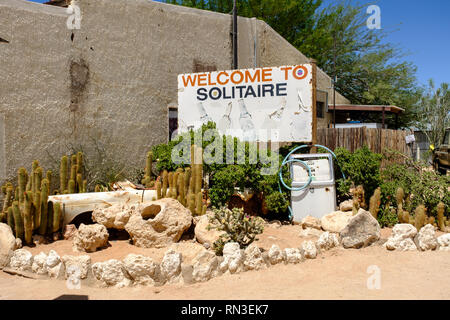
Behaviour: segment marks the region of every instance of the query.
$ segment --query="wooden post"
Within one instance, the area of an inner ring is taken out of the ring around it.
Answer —
[[[317,105],[316,107],[317,97],[317,65],[315,60],[311,58],[310,62],[312,67],[312,144],[316,144],[317,142],[317,116],[316,111]],[[313,153],[317,153],[317,148],[313,147],[310,152]]]
[[[382,129],[385,129],[385,108],[383,105],[382,110]]]

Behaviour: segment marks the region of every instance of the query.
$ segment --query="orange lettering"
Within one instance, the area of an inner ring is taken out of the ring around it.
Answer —
[[[197,75],[194,75],[193,79],[190,74],[189,76],[188,74],[187,79],[186,81],[185,75],[182,76],[184,87],[187,87],[189,84],[189,82],[191,86],[194,86],[196,81]]]
[[[259,82],[261,81],[260,78],[261,78],[260,69],[256,69],[254,74],[252,78],[251,71],[249,70],[245,70],[245,81],[246,83],[251,82],[255,82],[255,81]]]
[[[288,80],[288,71],[292,69],[292,67],[288,67],[290,66],[286,67],[280,67],[281,70],[285,71],[285,80]]]
[[[208,85],[213,86],[211,85],[216,85],[215,81],[214,84],[211,79],[211,73],[208,73]]]
[[[232,71],[231,77],[230,75],[231,81],[232,83],[237,84],[241,83],[244,79],[244,76],[242,72],[238,70],[237,70],[233,72]],[[235,75],[238,74],[239,74],[240,78],[239,82],[238,80],[237,82],[234,78],[234,74]]]
[[[198,77],[198,86],[206,86],[207,84],[207,75],[205,74],[199,74]]]
[[[272,69],[270,68],[266,69],[262,69],[262,81],[264,82],[268,82],[273,80],[270,78],[272,75]]]
[[[228,77],[228,73],[227,73],[223,71],[221,72],[219,72],[217,78],[217,82],[221,85],[226,85],[229,81],[229,79],[228,78],[224,81],[221,81],[220,77],[223,75],[227,76]]]

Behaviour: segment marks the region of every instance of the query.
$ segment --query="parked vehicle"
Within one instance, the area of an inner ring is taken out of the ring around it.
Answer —
[[[446,174],[448,169],[449,171],[450,169],[450,128],[447,128],[445,133],[444,138],[440,146],[437,148],[433,150],[433,166],[435,170],[442,174]]]

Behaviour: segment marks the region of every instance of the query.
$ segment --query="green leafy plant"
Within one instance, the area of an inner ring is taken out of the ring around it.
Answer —
[[[362,148],[358,149],[352,153],[343,147],[336,148],[335,152],[337,160],[337,164],[345,175],[346,179],[337,179],[338,187],[337,189],[340,196],[344,196],[349,194],[350,187],[353,183],[354,186],[362,185],[365,192],[365,202],[368,203],[375,190],[381,183],[380,167],[382,158],[382,155],[371,151],[366,145]],[[336,172],[339,171],[336,167]]]
[[[253,242],[258,240],[256,236],[262,233],[264,228],[262,223],[262,219],[257,217],[251,217],[244,214],[243,209],[233,208],[235,209],[230,210],[225,207],[218,209],[213,209],[214,214],[209,219],[209,229],[215,228],[219,231],[224,231],[225,233],[221,235],[219,239],[213,243],[213,248],[218,255],[222,255],[224,245],[229,242],[237,242],[243,250]]]

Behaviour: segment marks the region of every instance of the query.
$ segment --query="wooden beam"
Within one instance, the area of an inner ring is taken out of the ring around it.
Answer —
[[[312,144],[316,144],[317,142],[317,109],[316,111],[317,105],[317,65],[315,60],[311,58],[310,62],[312,67]],[[314,147],[312,148],[311,149],[311,153],[316,153],[318,148]]]

